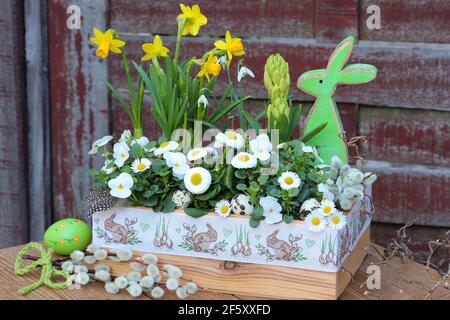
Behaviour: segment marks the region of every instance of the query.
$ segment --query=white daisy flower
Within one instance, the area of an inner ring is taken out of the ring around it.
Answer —
[[[313,153],[316,158],[321,162],[323,163],[324,161],[321,159],[317,150],[314,146],[309,146],[303,145],[302,147],[302,151],[306,153]]]
[[[150,167],[152,163],[149,159],[145,158],[140,158],[142,159],[135,159],[132,164],[130,168],[134,171],[132,172],[138,173],[142,172],[150,168]]]
[[[187,159],[190,161],[195,161],[200,159],[206,157],[208,153],[206,149],[202,148],[193,148],[195,149],[191,149],[187,154]]]
[[[112,173],[117,169],[113,166],[110,166],[111,163],[113,163],[113,161],[108,159],[106,159],[102,168],[100,169],[103,171],[108,175]]]
[[[124,130],[120,137],[119,142],[128,143],[133,137],[130,130]]]
[[[154,151],[155,156],[158,156],[163,155],[167,152],[171,152],[177,149],[179,145],[177,142],[173,141],[168,141],[161,143],[161,145],[157,148]]]
[[[280,186],[283,190],[288,190],[292,188],[297,188],[301,185],[301,181],[297,173],[289,171],[287,171],[282,173],[282,175],[278,178],[278,182]]]
[[[229,201],[225,200],[222,200],[218,202],[215,207],[215,212],[217,216],[222,217],[228,217],[231,211],[231,206]]]
[[[262,161],[266,161],[270,159],[270,153],[272,150],[272,145],[269,138],[267,134],[259,134],[256,138],[256,139],[250,141],[249,144],[251,152],[260,160]]]
[[[124,172],[120,174],[117,178],[109,180],[108,185],[111,190],[110,189],[110,193],[113,197],[122,198],[128,198],[131,194],[131,189],[134,183],[133,180],[132,176],[129,174]]]
[[[187,162],[186,156],[183,153],[179,152],[168,152],[164,154],[164,158],[166,159],[166,164],[171,168],[174,175],[179,178],[182,179],[186,173],[189,169],[189,165],[188,167]]]
[[[97,153],[100,147],[104,146],[108,143],[113,139],[113,137],[109,135],[107,135],[100,139],[95,141],[92,145],[92,147],[88,154],[92,155]]]
[[[237,81],[240,82],[242,79],[243,78],[248,75],[249,76],[252,78],[255,78],[255,76],[253,72],[248,68],[244,66],[242,67],[241,67],[238,73],[237,77]]]
[[[199,108],[202,107],[206,108],[207,107],[209,103],[208,100],[205,95],[201,95],[198,100],[197,103],[197,105]]]
[[[318,233],[324,230],[326,226],[325,218],[318,211],[314,211],[306,216],[305,221],[307,225],[309,231],[316,233]]]
[[[325,200],[329,200],[333,201],[334,199],[334,194],[330,191],[328,186],[326,184],[320,183],[318,186],[318,191],[323,194],[323,199]]]
[[[256,167],[257,164],[257,160],[255,156],[249,153],[245,152],[240,152],[232,158],[231,162],[232,166],[238,169],[252,168]]]
[[[282,208],[280,204],[278,203],[277,199],[271,196],[268,196],[260,198],[260,204],[263,209],[263,215],[265,218],[265,222],[269,224],[274,224],[282,221],[282,213],[281,215]]]
[[[125,162],[129,157],[129,146],[122,142],[120,143],[116,143],[113,148],[113,152],[114,162],[119,168],[123,166]]]
[[[328,226],[333,229],[340,230],[344,228],[346,224],[346,219],[344,215],[343,215],[341,211],[336,210],[329,216],[328,221]]]
[[[329,200],[322,200],[318,209],[319,213],[323,215],[324,216],[328,216],[335,211],[335,204],[333,201]]]
[[[233,130],[230,129],[225,131],[225,133],[220,132],[215,136],[215,140],[214,147],[219,148],[223,147],[224,145],[230,147],[237,149],[241,149],[244,145],[244,139],[242,135],[238,133],[237,133]]]
[[[202,194],[207,191],[211,183],[211,179],[212,179],[211,175],[209,171],[201,167],[196,167],[189,169],[186,173],[184,177],[184,183],[186,188],[193,194]]]

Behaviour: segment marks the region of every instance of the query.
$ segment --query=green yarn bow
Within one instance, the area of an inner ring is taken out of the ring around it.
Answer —
[[[24,247],[17,255],[14,268],[16,274],[21,276],[29,272],[38,268],[42,268],[39,280],[28,286],[19,289],[19,293],[24,294],[36,289],[42,285],[45,285],[52,289],[66,289],[71,283],[70,274],[66,271],[58,270],[53,266],[52,261],[53,249],[49,248],[47,251],[40,243],[35,242],[31,242]],[[33,248],[36,249],[40,252],[40,258],[33,262],[21,268],[24,256]],[[60,276],[65,279],[63,282],[53,282],[51,278]]]

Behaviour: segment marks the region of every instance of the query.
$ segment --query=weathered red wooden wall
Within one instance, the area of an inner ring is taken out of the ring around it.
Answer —
[[[350,59],[350,63],[363,62],[372,63],[379,68],[378,78],[370,84],[338,88],[336,96],[339,103],[347,131],[354,135],[367,135],[370,143],[361,147],[363,155],[369,161],[368,169],[377,172],[379,179],[374,190],[378,224],[372,237],[384,243],[389,236],[383,231],[418,217],[422,219],[418,222],[433,237],[444,227],[450,227],[450,171],[448,167],[450,160],[450,35],[449,31],[450,3],[446,0],[427,1],[419,0],[302,0],[264,1],[223,0],[219,1],[196,1],[209,19],[207,26],[202,29],[199,37],[184,39],[183,56],[199,54],[210,48],[217,37],[222,37],[227,29],[243,38],[246,50],[245,63],[256,73],[256,80],[246,80],[246,89],[255,99],[266,99],[266,94],[262,82],[263,66],[268,55],[275,52],[281,53],[291,65],[292,92],[297,100],[311,103],[311,98],[294,87],[295,81],[302,72],[310,69],[324,67],[333,48],[340,39],[349,34],[356,35],[360,40]],[[108,119],[108,108],[98,75],[104,66],[95,57],[88,44],[88,31],[95,26],[103,28],[107,25],[117,30],[127,42],[127,52],[137,60],[142,56],[140,44],[151,40],[153,34],[160,34],[172,50],[176,31],[175,19],[179,11],[178,0],[149,1],[76,1],[57,0],[49,2],[49,23],[53,165],[54,218],[59,218],[74,213],[87,185],[84,166],[93,165],[87,154],[89,144],[110,128],[116,135],[129,124],[122,110],[112,101]],[[71,3],[80,4],[84,20],[80,31],[70,31],[64,28],[64,11]],[[367,6],[377,4],[381,9],[381,30],[369,30],[366,26]],[[126,88],[119,57],[109,59],[109,75],[115,85]],[[147,106],[145,113],[147,135],[155,137],[158,132],[149,115]],[[254,108],[261,107],[261,100],[249,103]]]

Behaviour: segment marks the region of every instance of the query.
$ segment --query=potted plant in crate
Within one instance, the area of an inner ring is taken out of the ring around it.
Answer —
[[[317,99],[308,116],[302,136],[294,139],[293,133],[299,122],[302,107],[293,105],[289,97],[290,76],[288,63],[278,54],[269,57],[264,69],[264,83],[268,92],[268,103],[264,111],[256,116],[245,110],[245,101],[250,97],[240,94],[245,86],[242,80],[245,76],[255,77],[253,73],[244,63],[245,50],[243,41],[227,31],[224,38],[214,42],[210,50],[180,62],[183,36],[196,36],[207,20],[198,6],[181,6],[182,13],[177,17],[178,30],[174,55],[157,34],[151,43],[142,44],[143,55],[141,64],[132,61],[132,71],[125,52],[126,44],[115,31],[109,30],[104,33],[94,28],[93,43],[98,46],[96,54],[105,59],[110,52],[121,53],[129,91],[129,103],[111,84],[106,82],[113,95],[126,110],[134,126],[134,131],[125,130],[119,139],[111,146],[112,135],[94,142],[91,153],[100,153],[105,160],[104,167],[90,171],[96,182],[82,207],[82,212],[93,216],[94,244],[109,248],[130,248],[138,252],[159,253],[162,260],[175,261],[186,269],[188,274],[204,287],[267,296],[293,298],[336,298],[350,280],[347,274],[339,272],[343,267],[354,271],[365,256],[364,250],[354,249],[367,244],[371,212],[367,208],[375,175],[348,166],[347,145],[333,96],[337,83],[350,84],[368,82],[376,76],[376,67],[363,64],[346,65],[355,41],[353,37],[346,38],[335,49],[326,68],[307,72],[299,78],[298,87]],[[150,111],[164,134],[153,142],[145,136],[141,126],[144,95],[148,93],[152,101]],[[245,267],[228,270],[226,261],[236,262]],[[251,272],[257,273],[266,280],[264,284],[254,281]],[[208,275],[202,279],[195,276],[202,267]],[[132,85],[132,74],[137,75],[137,88]],[[269,285],[273,291],[262,290]],[[240,127],[234,127],[236,117]]]

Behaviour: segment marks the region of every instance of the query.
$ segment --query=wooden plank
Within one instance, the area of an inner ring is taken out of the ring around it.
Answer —
[[[420,42],[427,43],[450,43],[449,23],[448,18],[450,15],[450,8],[448,0],[435,0],[431,1],[415,0],[399,0],[395,1],[387,0],[363,0],[359,2],[359,13],[360,17],[359,22],[360,38],[364,40]],[[369,16],[366,9],[371,5],[376,5],[380,7],[381,11],[381,29],[377,30],[370,30],[367,28],[366,21]]]
[[[315,10],[314,14],[315,18],[315,38],[320,41],[327,42],[338,42],[347,36],[352,35],[358,38],[358,0],[322,0],[320,1],[315,1]]]
[[[47,3],[43,1],[25,0],[25,36],[27,88],[27,106],[28,150],[27,154],[28,162],[28,191],[29,195],[28,206],[30,210],[29,219],[31,240],[37,240],[42,239],[46,226],[50,224],[51,212],[51,186],[50,149],[50,121],[48,91],[48,86],[47,17]]]
[[[23,8],[22,0],[0,1],[0,29],[4,31],[0,33],[0,42],[2,46],[0,56],[0,169],[0,247],[5,247],[25,242],[28,238],[26,173],[25,140],[26,129],[25,124],[25,84]]]
[[[377,78],[368,84],[356,86],[338,86],[336,93],[336,102],[365,104],[369,105],[441,110],[450,110],[450,93],[448,89],[450,82],[447,72],[450,68],[449,45],[433,45],[390,43],[361,41],[355,48],[348,63],[370,63],[376,66],[379,70]],[[313,98],[301,92],[295,87],[296,79],[304,72],[308,70],[325,67],[335,44],[325,44],[303,39],[287,39],[281,38],[274,41],[273,39],[245,40],[244,45],[246,49],[245,63],[255,73],[256,79],[245,79],[245,93],[251,95],[255,98],[266,98],[266,90],[263,84],[263,67],[268,56],[275,52],[281,53],[289,63],[292,82],[291,89],[294,99],[302,101],[312,101]],[[195,38],[186,38],[183,43],[182,56],[200,55],[211,47],[213,39]],[[127,35],[129,56],[137,61],[142,57],[141,43],[150,41],[148,36],[132,35]],[[112,78],[115,84],[125,88],[125,83],[119,58],[115,57],[111,62]],[[162,37],[169,47],[173,49],[174,37]],[[232,74],[234,79],[234,68]]]
[[[403,224],[417,218],[421,219],[417,222],[418,225],[450,227],[450,208],[447,204],[450,200],[450,169],[441,167],[430,167],[418,165],[403,164],[399,164],[377,161],[369,161],[367,166],[364,170],[375,172],[378,177],[377,181],[373,187],[373,198],[375,207],[377,212],[374,216],[374,221]]]
[[[58,219],[75,215],[78,210],[78,206],[89,187],[90,183],[87,173],[88,168],[100,165],[101,157],[92,157],[88,155],[91,143],[109,132],[108,109],[108,97],[107,88],[101,80],[101,75],[106,76],[107,72],[107,63],[95,56],[93,47],[89,43],[90,33],[93,27],[106,28],[107,2],[103,0],[93,2],[86,0],[59,0],[49,2],[49,27],[50,93],[51,100],[53,196],[54,218]],[[69,5],[79,5],[82,18],[81,30],[69,30],[66,26],[67,16],[66,11]]]
[[[242,37],[270,36],[310,38],[314,38],[314,0],[284,0],[282,4],[275,1],[265,1],[261,0],[253,1],[230,0],[224,1],[209,1],[205,0],[195,1],[190,1],[181,2],[187,5],[198,4],[208,19],[208,24],[201,29],[201,35],[207,35],[224,36],[226,30],[230,30],[232,34]],[[152,33],[176,35],[177,26],[175,20],[180,11],[179,6],[180,1],[175,0],[157,1],[148,0],[136,1],[131,5],[128,0],[115,0],[110,3],[111,26],[121,32],[134,33]]]
[[[362,145],[361,152],[367,159],[407,163],[414,163],[427,165],[446,166],[450,166],[450,113],[446,112],[385,108],[360,106],[359,125],[360,134],[368,137],[369,143]]]

